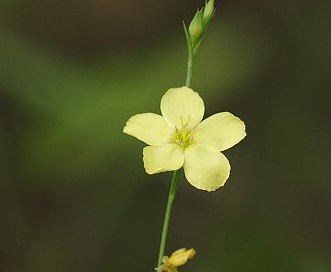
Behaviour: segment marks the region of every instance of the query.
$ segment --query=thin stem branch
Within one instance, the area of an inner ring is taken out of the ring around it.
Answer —
[[[193,73],[194,67],[194,57],[195,57],[193,52],[191,51],[193,50],[187,50],[189,51],[188,54],[187,72],[186,83],[186,87],[190,87],[191,86]]]
[[[163,227],[162,231],[161,240],[158,259],[158,265],[159,267],[162,263],[162,259],[164,255],[168,231],[171,212],[174,200],[177,192],[180,179],[181,171],[181,169],[177,169],[179,170],[174,171],[173,175],[169,194],[167,204],[166,211],[164,219]]]

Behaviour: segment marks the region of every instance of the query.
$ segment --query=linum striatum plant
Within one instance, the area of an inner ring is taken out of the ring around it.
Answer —
[[[171,88],[162,96],[160,105],[161,115],[153,113],[136,114],[129,119],[124,127],[123,132],[144,142],[148,145],[143,150],[143,159],[145,171],[149,174],[154,174],[167,171],[173,171],[173,175],[170,188],[162,231],[156,271],[177,272],[179,266],[183,265],[197,253],[194,249],[181,248],[172,253],[169,257],[165,255],[166,242],[172,208],[182,172],[184,172],[186,178],[189,183],[198,189],[210,192],[216,190],[225,184],[230,174],[230,163],[221,152],[239,143],[246,135],[244,122],[229,112],[217,113],[203,120],[205,110],[203,101],[199,94],[192,89],[191,85],[196,54],[203,38],[215,13],[214,0],[206,2],[205,7],[196,12],[188,28],[183,22],[184,31],[187,43],[188,55],[187,73],[185,86]]]

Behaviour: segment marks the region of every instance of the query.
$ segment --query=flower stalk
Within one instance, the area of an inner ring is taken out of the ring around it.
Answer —
[[[164,255],[165,251],[166,241],[169,227],[169,223],[172,209],[175,197],[177,192],[181,174],[181,168],[179,169],[174,171],[170,188],[167,204],[163,227],[162,231],[160,247],[159,251],[158,260],[157,266],[160,266],[162,263],[162,259]]]

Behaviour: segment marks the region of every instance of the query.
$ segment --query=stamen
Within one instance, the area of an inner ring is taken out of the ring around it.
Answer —
[[[175,128],[175,134],[173,139],[174,143],[181,145],[184,149],[185,148],[190,145],[190,144],[193,139],[192,135],[193,131],[193,130],[189,128],[190,118],[190,116],[189,115],[186,124],[185,122],[185,118],[182,116],[180,116],[180,120],[181,124],[179,128],[176,125]]]
[[[183,118],[184,117],[180,116],[181,122],[181,126],[184,127],[185,126],[183,122]]]
[[[189,114],[188,120],[186,125],[188,126],[188,125],[190,121],[190,116]]]

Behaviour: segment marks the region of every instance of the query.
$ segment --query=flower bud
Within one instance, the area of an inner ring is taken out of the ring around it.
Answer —
[[[186,248],[182,248],[182,249],[177,250],[173,253],[172,254],[169,259],[169,263],[176,267],[184,265],[188,260],[193,258],[196,253],[196,251],[192,248],[188,250]]]
[[[155,269],[157,272],[161,272],[165,271],[170,272],[178,272],[177,267],[184,265],[187,261],[193,258],[196,253],[196,251],[192,248],[188,250],[185,248],[181,248],[172,253],[171,257],[165,256],[162,259],[162,263],[164,263]]]
[[[198,10],[196,13],[189,26],[189,32],[191,39],[193,45],[202,34],[204,29],[202,17],[202,12]]]
[[[203,12],[203,24],[205,25],[209,22],[212,17],[214,13],[214,0],[209,0],[207,4],[206,2],[205,8]]]

